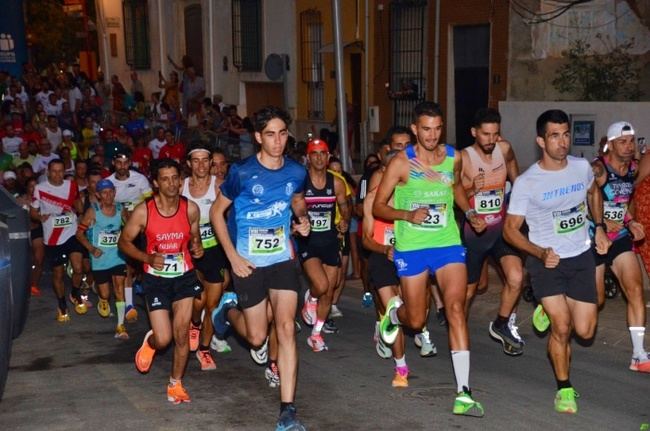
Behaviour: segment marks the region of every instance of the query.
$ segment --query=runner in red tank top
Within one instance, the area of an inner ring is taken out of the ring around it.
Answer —
[[[168,400],[173,403],[190,402],[190,398],[181,383],[189,352],[188,334],[194,296],[201,293],[202,288],[196,276],[191,257],[200,258],[203,254],[199,230],[199,210],[197,205],[180,196],[180,169],[178,163],[170,159],[161,159],[152,170],[154,181],[159,193],[136,207],[123,230],[119,242],[119,249],[129,257],[144,263],[143,286],[151,327],[135,357],[136,368],[144,374],[149,371],[155,352],[168,346],[174,336],[174,354],[170,379],[167,390]],[[132,242],[142,232],[146,237],[146,251],[140,251]],[[170,314],[172,309],[174,316],[172,322]]]

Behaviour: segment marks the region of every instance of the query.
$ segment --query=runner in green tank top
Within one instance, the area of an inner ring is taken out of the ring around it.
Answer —
[[[415,107],[411,128],[418,142],[399,154],[389,164],[378,188],[373,207],[374,216],[388,221],[395,220],[395,243],[394,260],[401,285],[401,296],[391,298],[380,324],[380,335],[387,344],[393,344],[401,324],[417,330],[423,327],[427,319],[427,292],[429,276],[435,274],[442,292],[449,326],[449,342],[451,349],[453,366],[458,389],[453,408],[453,414],[483,417],[483,405],[473,400],[469,386],[469,338],[465,313],[466,282],[465,251],[460,241],[459,230],[454,218],[453,209],[454,202],[464,208],[468,207],[467,197],[460,181],[461,163],[460,153],[440,141],[443,125],[442,112],[438,104],[431,102],[422,102]],[[485,221],[468,211],[467,218],[477,232],[485,230]],[[394,208],[388,205],[389,198],[394,191]]]

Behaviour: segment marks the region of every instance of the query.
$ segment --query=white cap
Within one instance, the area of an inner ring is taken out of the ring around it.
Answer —
[[[67,129],[62,132],[63,137],[64,136],[67,136],[72,137],[74,135],[73,132]]]
[[[10,179],[12,179],[16,180],[17,178],[16,174],[12,171],[5,171],[3,175],[3,179],[6,181]]]
[[[624,121],[620,121],[610,125],[607,131],[607,140],[610,141],[622,137],[622,136],[635,135],[634,129],[630,123]]]

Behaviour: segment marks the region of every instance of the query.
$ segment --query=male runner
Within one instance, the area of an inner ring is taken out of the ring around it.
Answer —
[[[203,255],[199,229],[200,212],[197,205],[180,196],[180,165],[172,159],[159,159],[152,169],[153,184],[160,190],[155,196],[136,206],[125,226],[119,239],[119,249],[128,257],[144,264],[143,286],[150,323],[152,328],[145,336],[141,346],[135,356],[135,366],[142,374],[149,371],[156,351],[166,348],[174,338],[174,350],[171,373],[167,389],[167,400],[175,404],[192,401],[181,382],[188,359],[189,349],[188,334],[192,311],[193,298],[202,292],[202,288],[194,270],[192,258],[197,259]],[[142,233],[146,236],[146,251],[139,250],[132,242]]]
[[[223,288],[223,270],[226,265],[226,260],[223,250],[216,239],[210,219],[210,208],[219,193],[218,187],[224,181],[210,175],[211,155],[210,150],[203,146],[196,146],[188,151],[187,158],[187,163],[191,170],[191,176],[186,178],[183,182],[181,195],[194,202],[200,210],[200,232],[204,254],[201,258],[194,261],[197,275],[202,284],[204,289],[201,295],[195,299],[189,333],[190,345],[190,351],[195,351],[202,370],[213,370],[217,368],[210,352],[210,342],[214,331],[212,325],[211,316],[221,297]],[[201,321],[201,315],[204,309],[205,313]]]
[[[76,183],[64,179],[65,168],[62,160],[54,159],[47,164],[47,179],[35,186],[30,213],[31,218],[42,223],[45,248],[45,255],[52,267],[53,273],[53,287],[58,304],[57,311],[57,321],[61,323],[69,322],[70,318],[67,311],[64,282],[65,266],[69,259],[73,268],[72,281],[72,289],[69,299],[74,305],[76,314],[85,314],[88,309],[81,297],[80,287],[82,279],[82,248],[75,236],[77,229],[77,213],[81,212]]]
[[[117,317],[117,324],[114,338],[125,340],[129,338],[124,323],[125,310],[124,293],[124,286],[126,274],[126,263],[122,254],[118,249],[118,240],[120,235],[124,213],[122,205],[115,202],[115,185],[107,179],[102,179],[94,185],[93,189],[99,197],[99,203],[92,201],[79,222],[76,237],[80,244],[87,249],[91,257],[91,265],[99,298],[97,305],[97,311],[101,317],[106,318],[110,316],[110,307],[109,302],[110,294],[109,285],[112,285],[115,296],[115,305]]]
[[[606,154],[594,160],[592,164],[596,182],[602,193],[604,208],[604,220],[608,237],[613,242],[606,255],[595,254],[596,266],[596,284],[599,307],[605,304],[605,264],[609,265],[619,281],[627,302],[627,319],[633,347],[633,352],[629,368],[633,371],[650,373],[650,359],[644,347],[644,341],[646,318],[646,309],[643,294],[643,280],[640,266],[633,248],[633,242],[645,239],[644,226],[634,220],[634,208],[631,204],[637,170],[637,163],[634,159],[636,149],[635,132],[631,124],[626,122],[617,122],[608,127],[606,150]]]
[[[344,182],[327,171],[330,153],[327,143],[319,139],[313,139],[307,144],[308,172],[304,192],[311,228],[309,237],[297,240],[298,254],[311,286],[305,293],[302,316],[306,324],[313,326],[311,335],[307,339],[307,343],[315,353],[328,349],[321,334],[322,329],[329,314],[335,288],[338,280],[341,261],[338,234],[347,232],[349,211]],[[334,224],[337,205],[340,212],[339,224]]]
[[[254,122],[255,138],[262,148],[258,153],[232,166],[219,195],[211,210],[211,220],[221,244],[231,264],[235,291],[242,311],[232,308],[222,307],[233,327],[254,347],[262,346],[267,338],[269,323],[273,320],[279,348],[277,365],[279,369],[281,401],[280,414],[276,427],[276,431],[295,430],[305,430],[296,417],[294,402],[298,363],[296,346],[294,317],[296,313],[299,284],[293,261],[294,256],[290,238],[292,227],[290,222],[292,209],[299,222],[292,225],[303,236],[308,235],[310,226],[303,191],[306,173],[304,168],[284,155],[288,135],[289,115],[279,108],[268,106],[256,112]],[[236,246],[231,238],[225,220],[225,212],[232,203],[233,209],[229,217],[234,218],[236,234]],[[270,317],[267,307],[268,303],[273,312]]]
[[[490,108],[481,108],[475,115],[471,132],[475,140],[474,144],[462,150],[462,182],[469,201],[469,208],[459,208],[463,211],[469,210],[484,220],[487,226],[484,232],[477,234],[469,223],[464,223],[464,242],[467,252],[468,289],[466,306],[467,312],[476,292],[484,263],[489,255],[500,265],[505,277],[504,287],[501,294],[500,306],[495,320],[489,324],[489,332],[492,337],[501,342],[505,353],[513,356],[522,354],[524,342],[519,335],[514,321],[516,316],[512,314],[521,293],[523,276],[522,261],[518,253],[503,240],[503,227],[506,211],[505,198],[506,179],[513,183],[519,174],[518,165],[510,143],[500,138],[501,116],[497,110]]]
[[[116,192],[115,201],[122,204],[126,208],[128,218],[134,209],[136,205],[152,195],[152,190],[149,181],[145,176],[138,172],[130,169],[131,165],[130,155],[123,152],[116,154],[113,160],[114,172],[107,178],[115,184]],[[135,267],[127,261],[127,276],[125,290],[126,314],[126,321],[131,322],[137,320],[137,311],[133,303],[133,284],[137,271]]]
[[[603,227],[602,216],[602,197],[588,162],[568,155],[570,144],[569,117],[565,112],[558,110],[548,110],[537,118],[537,143],[542,150],[542,158],[519,177],[513,186],[504,229],[504,238],[511,244],[529,255],[526,264],[535,296],[541,303],[550,320],[551,332],[548,343],[548,352],[554,371],[558,389],[555,399],[555,411],[566,413],[577,413],[576,394],[569,380],[570,350],[570,339],[572,330],[583,339],[590,339],[594,334],[597,318],[594,257],[591,248],[587,220],[587,206],[596,225],[596,246],[599,253],[606,253],[609,243]],[[520,230],[525,219],[529,228],[528,239]]]
[[[416,138],[416,145],[410,146],[398,154],[388,166],[377,191],[373,208],[373,216],[389,221],[395,221],[395,238],[394,261],[400,281],[402,295],[391,298],[380,323],[380,334],[386,343],[391,344],[395,341],[400,323],[417,330],[423,327],[427,319],[427,296],[430,275],[435,275],[442,293],[449,326],[449,341],[458,391],[453,408],[454,414],[482,417],[484,413],[482,405],[472,398],[469,386],[470,355],[469,348],[469,337],[465,313],[466,284],[465,250],[461,243],[459,230],[454,218],[454,202],[463,207],[468,207],[467,199],[460,178],[462,164],[460,154],[450,146],[441,142],[443,122],[441,109],[438,104],[431,102],[422,102],[415,107],[411,129]],[[485,228],[485,221],[470,212],[466,215],[478,233]],[[394,201],[394,208],[387,204],[392,193]]]

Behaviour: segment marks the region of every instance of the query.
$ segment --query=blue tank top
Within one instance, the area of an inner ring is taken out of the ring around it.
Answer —
[[[101,250],[103,254],[97,259],[90,253],[91,265],[93,271],[106,270],[125,263],[124,257],[118,249],[117,245],[121,231],[122,222],[121,218],[122,208],[122,203],[115,203],[116,208],[115,215],[111,216],[106,216],[102,211],[98,203],[92,202],[92,207],[95,211],[95,223],[92,228],[89,237],[91,243],[95,247]]]

